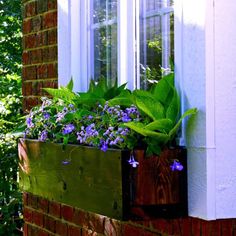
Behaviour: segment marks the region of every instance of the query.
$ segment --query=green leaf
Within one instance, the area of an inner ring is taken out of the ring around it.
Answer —
[[[144,124],[139,122],[128,122],[130,123],[125,123],[124,125],[129,128],[142,135],[146,137],[151,137],[155,138],[158,142],[162,143],[166,143],[169,139],[169,135],[159,132],[157,132],[146,129],[145,128]]]
[[[77,95],[73,92],[68,89],[68,88],[63,87],[58,89],[49,88],[45,88],[43,89],[55,98],[61,99],[67,102],[75,103],[74,102],[74,100],[78,99],[78,95]]]
[[[173,122],[169,119],[159,119],[161,120],[157,120],[152,122],[145,126],[145,130],[146,129],[154,131],[160,131],[164,133],[169,133],[170,129],[171,130],[173,126]]]
[[[178,117],[180,108],[180,100],[176,90],[173,90],[173,94],[172,99],[166,111],[166,118],[170,119],[171,120],[175,123]]]
[[[163,104],[164,106],[168,106],[172,99],[175,88],[174,87],[174,77],[173,73],[172,73],[165,76],[157,83],[152,91],[153,91],[153,95],[155,98],[157,100]]]
[[[180,118],[174,127],[169,133],[170,139],[173,139],[177,132],[179,127],[180,127],[181,123],[184,118],[188,116],[195,115],[197,113],[197,109],[196,108],[192,108],[192,109],[187,110]]]
[[[164,108],[162,104],[154,99],[150,97],[136,97],[136,104],[139,109],[147,115],[154,120],[156,120],[164,118]]]
[[[72,77],[71,79],[67,85],[66,88],[71,91],[73,90],[73,86],[74,86]]]
[[[129,90],[123,90],[120,94],[112,99],[108,100],[109,107],[110,106],[118,105],[125,106],[132,106],[130,105],[134,104],[134,100],[133,96],[130,92]]]

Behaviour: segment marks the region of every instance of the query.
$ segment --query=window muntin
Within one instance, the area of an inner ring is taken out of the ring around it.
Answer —
[[[140,88],[148,88],[149,84],[153,83],[154,81],[158,81],[168,68],[170,68],[170,61],[174,62],[174,50],[173,23],[174,25],[173,16],[173,1],[169,0],[140,0],[139,35],[140,41]]]

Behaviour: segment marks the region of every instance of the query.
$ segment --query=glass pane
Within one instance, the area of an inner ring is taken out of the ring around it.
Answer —
[[[170,69],[170,61],[174,63],[174,39],[173,34],[174,30],[173,11],[172,4],[173,6],[173,1],[167,0],[141,0],[140,3],[140,88],[148,88],[153,82],[157,81],[161,78],[164,73]]]
[[[91,49],[90,47],[91,55],[90,54],[91,73],[91,78],[97,81],[101,78],[106,78],[108,85],[112,85],[116,82],[117,76],[117,25],[116,21],[117,15],[117,1],[111,0],[91,0],[92,15],[91,19],[90,34]]]

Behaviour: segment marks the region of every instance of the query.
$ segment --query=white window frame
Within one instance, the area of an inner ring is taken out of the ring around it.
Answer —
[[[87,91],[89,83],[92,73],[90,65],[92,58],[91,50],[89,45],[91,37],[85,27],[78,27],[81,25],[90,25],[90,20],[87,13],[90,11],[89,1],[67,0],[58,0],[58,64],[64,66],[59,66],[58,77],[59,85],[66,85],[72,76],[75,82],[74,91]],[[127,87],[132,90],[140,87],[140,79],[139,52],[140,48],[139,21],[139,0],[130,0],[128,1],[118,1],[117,12],[117,44],[117,53],[118,51],[117,66],[118,84],[127,83]],[[162,62],[164,66],[170,63],[166,60]],[[169,48],[164,39],[163,41],[164,47]],[[165,25],[169,21],[163,21]],[[164,10],[161,14],[165,14]],[[171,10],[172,8],[166,10]]]

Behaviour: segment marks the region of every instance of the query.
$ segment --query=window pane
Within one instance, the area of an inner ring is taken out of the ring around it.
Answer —
[[[112,85],[116,82],[117,76],[117,14],[117,1],[111,0],[91,0],[91,4],[90,4],[92,13],[90,29],[90,48],[91,56],[90,54],[91,75],[92,79],[97,81],[101,78],[106,78],[108,85]]]
[[[174,50],[173,23],[173,1],[167,0],[141,0],[140,3],[140,84],[140,88],[148,88],[151,83],[160,79],[162,75],[163,71],[167,70],[170,66],[170,61],[174,63],[174,55],[173,48]]]

